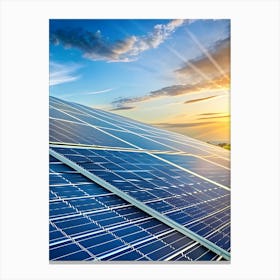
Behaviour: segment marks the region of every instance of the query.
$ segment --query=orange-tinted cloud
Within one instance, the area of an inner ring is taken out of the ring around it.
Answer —
[[[200,116],[208,116],[219,115],[222,113],[218,112],[208,112],[210,113],[205,113],[197,114]]]
[[[194,99],[183,102],[186,104],[190,103],[194,103],[203,101],[214,98],[215,97],[216,97],[216,95],[214,96],[209,96],[209,97]]]
[[[223,116],[215,116],[201,117],[196,119],[201,120],[208,119],[206,120],[212,119],[216,119],[229,118],[230,116],[231,115],[227,115]]]
[[[167,128],[181,128],[194,127],[207,125],[215,123],[216,122],[199,122],[201,123],[195,122],[190,122],[192,123],[186,122],[188,123],[155,123],[151,125]]]
[[[179,78],[183,80],[190,81],[196,81],[197,84],[206,78],[202,77],[201,73],[205,74],[209,78],[208,81],[210,81],[213,79],[217,79],[220,77],[226,77],[229,81],[230,69],[230,43],[229,39],[224,39],[226,40],[218,41],[209,51],[208,49],[209,53],[225,74],[226,75],[221,75],[221,73],[209,58],[205,55],[195,59],[186,62],[184,66],[179,69],[175,71]]]
[[[230,76],[229,78],[230,70],[230,45],[229,38],[215,43],[208,51],[211,56],[223,71],[223,75],[210,59],[205,55],[187,62],[182,68],[175,70],[175,73],[183,83],[162,88],[141,96],[120,98],[112,102],[112,105],[116,108],[118,107],[129,106],[136,103],[146,101],[160,97],[169,96],[177,96],[187,94],[201,93],[201,92],[214,90],[229,89],[230,85]]]
[[[116,108],[120,107],[127,106],[127,104],[136,103],[145,101],[159,97],[168,96],[177,96],[185,94],[191,94],[203,92],[207,90],[214,90],[227,89],[229,86],[229,80],[225,77],[218,77],[210,81],[202,81],[195,84],[177,85],[166,87],[160,89],[155,91],[151,91],[149,94],[141,96],[135,97],[121,98],[112,102],[112,103]]]
[[[116,111],[127,110],[131,110],[135,108],[134,106],[124,106],[122,107],[117,107],[110,110],[112,111]]]

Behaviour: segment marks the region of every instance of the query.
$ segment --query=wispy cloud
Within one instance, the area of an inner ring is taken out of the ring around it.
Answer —
[[[222,89],[228,86],[228,80],[225,78],[219,78],[208,81],[203,81],[193,84],[178,85],[174,85],[167,87],[162,88],[158,90],[152,91],[146,95],[135,97],[120,98],[112,102],[112,105],[116,107],[120,107],[124,106],[128,104],[133,104],[165,96],[177,96],[187,94],[193,94],[202,92],[206,91],[217,90]]]
[[[103,93],[111,92],[113,89],[114,88],[110,88],[102,90],[98,91],[94,91],[85,93],[83,94],[89,95],[93,95]]]
[[[58,29],[50,34],[50,42],[55,45],[61,44],[66,48],[75,48],[81,50],[84,57],[93,60],[104,60],[110,62],[129,62],[135,60],[140,53],[149,49],[156,48],[161,44],[179,27],[185,23],[190,23],[194,21],[187,21],[189,20],[175,19],[177,20],[172,20],[166,24],[159,24],[155,25],[152,31],[142,36],[130,36],[123,39],[112,42],[102,36],[101,31],[91,32],[81,28],[77,29]]]
[[[210,116],[223,114],[219,112],[210,112],[208,113],[202,113],[197,115],[200,116]]]
[[[127,110],[131,110],[135,108],[134,106],[124,106],[122,107],[117,107],[110,110],[112,111],[116,111]]]
[[[226,115],[222,116],[215,116],[203,117],[197,118],[198,120],[209,119],[217,119],[228,118],[231,116],[229,115]]]
[[[98,91],[97,91],[81,92],[69,94],[64,95],[61,97],[65,97],[63,98],[68,97],[80,96],[89,95],[93,95],[105,93],[110,92],[114,89],[113,88],[109,88],[107,89],[106,89]]]
[[[206,100],[215,98],[217,95],[213,96],[211,96],[207,97],[194,99],[190,100],[184,102],[184,104],[194,103],[204,101]]]
[[[53,62],[50,62],[50,68],[49,81],[49,85],[52,86],[65,83],[72,82],[80,78],[80,76],[76,74],[76,72],[80,67],[79,65],[75,64],[73,64],[65,65]]]
[[[162,88],[158,90],[152,91],[146,95],[134,97],[120,98],[112,102],[113,105],[117,107],[122,107],[126,104],[141,102],[151,99],[163,96],[175,96],[183,94],[189,91],[190,91],[191,87],[190,85],[173,85],[171,86]]]
[[[166,128],[182,128],[195,127],[207,125],[215,123],[216,122],[204,122],[196,123],[198,122],[193,122],[191,123],[155,123],[151,124],[153,125]]]

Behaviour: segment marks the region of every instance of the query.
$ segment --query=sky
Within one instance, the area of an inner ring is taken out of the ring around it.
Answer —
[[[49,56],[50,66],[50,95],[70,101],[105,110],[165,129],[187,135],[208,142],[230,142],[230,20],[224,19],[156,19],[148,20],[124,19],[122,20],[50,20]]]

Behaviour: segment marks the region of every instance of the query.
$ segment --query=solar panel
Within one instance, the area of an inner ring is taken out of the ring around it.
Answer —
[[[50,191],[51,195],[50,202],[50,260],[161,260],[174,260],[178,255],[184,260],[197,260],[201,259],[212,260],[219,258],[219,256],[185,236],[155,219],[83,176],[76,177],[77,173],[72,169],[60,162],[53,159],[50,165]],[[62,179],[61,181],[54,180],[54,174]],[[200,248],[199,254],[193,248]]]
[[[73,148],[63,152],[64,156],[73,161],[75,160],[77,154],[83,157],[76,161],[80,166],[101,178],[105,181],[157,211],[171,218],[177,222],[206,237],[210,236],[217,228],[222,227],[230,221],[229,205],[229,191],[199,177],[197,177],[181,169],[171,166],[166,162],[154,157],[150,154],[138,152],[109,151],[90,149],[85,149]],[[119,158],[126,162],[126,169],[117,163]],[[99,162],[98,170],[96,166],[91,167],[90,163]],[[229,242],[224,247],[229,250],[230,245]],[[217,213],[223,216],[219,218],[216,218]],[[53,148],[54,151],[59,152],[59,148]],[[214,221],[208,219],[210,217],[214,218]],[[215,228],[211,225],[215,221]],[[224,241],[230,241],[229,237]],[[205,231],[201,234],[202,229]],[[82,150],[82,155],[79,151]]]
[[[230,260],[230,163],[228,151],[188,137],[156,128],[110,113],[51,97],[50,128],[50,260],[170,260],[174,261],[205,260]]]

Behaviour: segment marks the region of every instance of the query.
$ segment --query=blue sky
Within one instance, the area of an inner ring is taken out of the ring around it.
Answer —
[[[228,124],[229,120],[229,94],[230,72],[229,61],[230,39],[230,20],[190,20],[186,19],[140,20],[50,20],[50,95],[67,100],[110,111],[204,140],[229,140]]]

